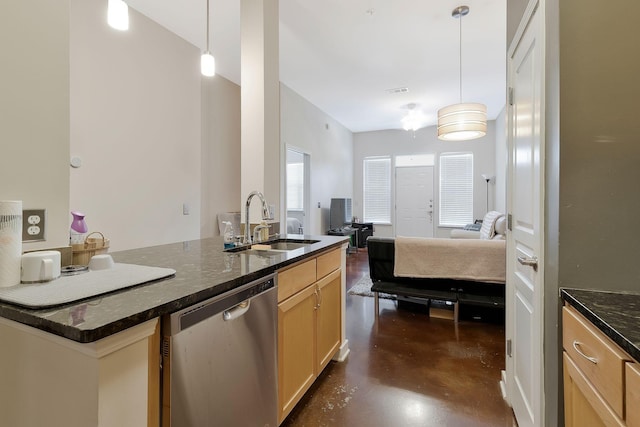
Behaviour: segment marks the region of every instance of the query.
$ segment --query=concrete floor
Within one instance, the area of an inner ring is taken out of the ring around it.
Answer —
[[[286,427],[313,426],[385,427],[390,426],[515,426],[513,414],[502,398],[499,385],[501,371],[504,367],[504,313],[489,313],[493,319],[479,321],[472,318],[473,313],[461,311],[462,318],[457,327],[452,320],[429,318],[424,307],[399,307],[396,301],[381,299],[379,323],[374,322],[373,298],[346,295],[346,331],[351,352],[345,363],[331,362],[282,425]],[[347,290],[368,272],[367,249],[347,256]]]

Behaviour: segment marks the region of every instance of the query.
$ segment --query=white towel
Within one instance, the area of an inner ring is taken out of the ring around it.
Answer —
[[[506,241],[501,240],[460,239],[396,237],[395,242],[395,258],[394,275],[398,277],[431,278],[442,278],[497,283],[506,283]]]

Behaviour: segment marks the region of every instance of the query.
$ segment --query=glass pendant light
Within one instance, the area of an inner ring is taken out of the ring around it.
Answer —
[[[438,123],[437,130],[439,139],[450,141],[458,141],[474,139],[484,136],[487,128],[486,119],[487,110],[485,105],[480,103],[462,103],[462,17],[469,13],[469,6],[460,6],[452,11],[452,17],[460,19],[460,36],[459,59],[460,68],[459,77],[459,86],[460,103],[447,106],[438,111]]]
[[[205,76],[210,77],[215,76],[215,59],[209,50],[209,0],[207,0],[207,13],[206,36],[206,48],[205,52],[201,55],[201,74]]]
[[[128,30],[129,26],[129,22],[128,5],[122,0],[108,0],[107,21],[110,26],[115,29],[122,31]]]

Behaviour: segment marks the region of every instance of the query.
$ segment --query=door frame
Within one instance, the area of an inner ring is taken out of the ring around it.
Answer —
[[[538,20],[535,37],[540,78],[539,98],[540,106],[537,131],[540,139],[539,166],[540,170],[538,186],[540,186],[537,209],[538,221],[538,268],[537,277],[538,293],[534,295],[534,303],[538,321],[534,326],[537,341],[531,344],[539,350],[538,363],[534,370],[539,378],[539,390],[533,391],[539,401],[538,407],[533,409],[536,426],[544,427],[546,422],[545,407],[544,336],[544,318],[545,232],[545,94],[545,0],[531,0],[527,6],[514,38],[508,50],[507,82],[508,92],[512,86],[513,58],[529,24],[535,16]],[[509,231],[507,238],[507,267],[505,337],[506,341],[505,370],[501,383],[507,403],[512,406],[515,393],[514,365],[515,361],[511,354],[511,345],[515,330],[515,317],[513,308],[509,305],[514,299],[514,284],[511,276],[516,268],[516,261],[513,234]],[[513,177],[514,111],[511,94],[509,96],[507,119],[508,170],[507,175],[507,212],[512,213],[514,200],[513,195]],[[509,224],[510,230],[512,221],[510,217]]]

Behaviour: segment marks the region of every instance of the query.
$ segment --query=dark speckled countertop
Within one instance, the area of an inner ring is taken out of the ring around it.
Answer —
[[[581,289],[563,289],[561,291],[561,298],[575,308],[605,334],[637,361],[640,361],[640,293],[587,290]]]
[[[339,248],[349,238],[340,236],[304,236],[304,239],[320,241],[302,248],[276,254],[262,255],[222,252],[223,242],[221,237],[217,237],[111,253],[116,262],[170,268],[177,270],[174,277],[136,286],[58,307],[41,310],[28,309],[5,303],[0,303],[0,316],[82,343],[93,342],[154,318],[176,311],[225,292],[264,276],[293,263],[331,248]]]

